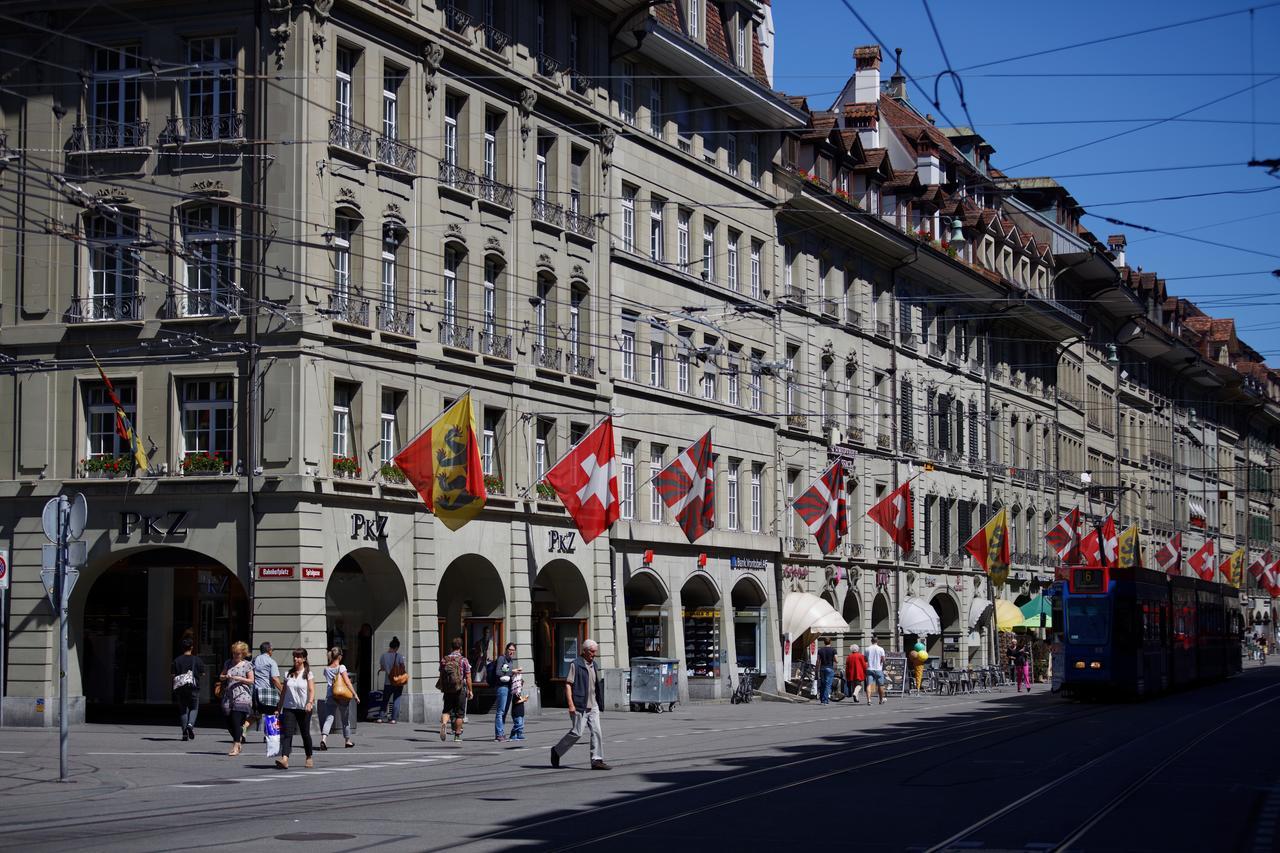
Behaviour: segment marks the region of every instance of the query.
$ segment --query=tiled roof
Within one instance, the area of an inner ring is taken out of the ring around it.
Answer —
[[[806,96],[801,96],[783,95],[784,100],[794,108],[807,112],[809,111]]]
[[[705,21],[706,51],[727,65],[736,68],[734,55],[728,40],[728,31],[724,24],[723,11],[719,4],[709,3],[704,5]],[[683,4],[678,4],[673,0],[659,0],[653,7],[656,20],[668,28],[687,35],[687,29],[685,25]],[[772,85],[766,73],[762,48],[757,30],[752,30],[752,76],[759,83],[769,89]]]
[[[844,116],[847,124],[857,127],[870,127],[877,123],[879,116],[878,104],[872,103],[851,103],[845,105]]]
[[[914,186],[918,187],[919,183],[917,173],[913,170],[903,170],[899,171],[895,170],[891,179],[884,182],[883,189],[886,192],[893,192]]]
[[[898,134],[901,139],[914,151],[931,148],[946,154],[950,158],[959,162],[967,162],[966,158],[955,147],[942,131],[912,110],[887,95],[881,95],[879,102],[880,115]]]

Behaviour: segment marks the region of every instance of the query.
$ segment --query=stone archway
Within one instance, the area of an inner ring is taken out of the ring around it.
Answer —
[[[768,640],[769,624],[767,617],[767,594],[759,580],[752,576],[743,576],[733,585],[730,595],[730,603],[732,610],[734,648],[729,659],[741,670],[750,670],[757,674],[763,674],[766,670],[768,649],[773,648]]]
[[[871,629],[874,637],[888,647],[894,640],[895,626],[888,598],[884,592],[879,592],[873,601]]]
[[[553,560],[542,567],[536,577],[531,591],[532,597],[533,656],[535,680],[544,706],[565,706],[564,679],[569,667],[589,633],[590,596],[587,584],[578,568],[565,560]]]
[[[337,646],[345,650],[344,660],[359,695],[363,698],[371,691],[383,688],[375,677],[379,654],[387,648],[393,638],[401,640],[401,653],[409,651],[408,597],[402,574],[394,562],[383,552],[369,548],[361,548],[344,555],[335,566],[326,585],[326,642],[329,647]]]
[[[849,630],[845,635],[845,654],[849,651],[854,644],[862,644],[863,640],[862,633],[862,609],[855,589],[850,587],[846,592],[841,612],[842,617],[849,626]]]
[[[668,657],[677,656],[672,648],[672,626],[670,622],[670,595],[660,576],[649,568],[631,570],[623,588],[627,636],[628,661],[638,657]]]
[[[720,677],[721,643],[721,594],[712,578],[704,573],[698,572],[690,576],[681,587],[683,650],[684,669],[689,685],[690,699],[713,698]]]
[[[462,637],[464,653],[472,667],[473,687],[487,689],[486,672],[488,663],[500,653],[505,642],[507,605],[505,588],[497,569],[485,558],[476,554],[466,554],[455,559],[442,573],[437,590],[437,615],[440,643],[439,655],[443,656],[454,637]]]
[[[958,667],[962,665],[959,656],[959,633],[961,629],[958,602],[950,592],[938,592],[931,597],[929,603],[938,615],[942,634],[929,636],[926,641],[929,655],[952,666]],[[943,637],[955,638],[948,658],[948,649]]]

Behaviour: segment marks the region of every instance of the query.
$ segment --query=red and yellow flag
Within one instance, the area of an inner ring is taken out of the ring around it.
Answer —
[[[90,349],[90,355],[98,369],[108,397],[115,410],[116,433],[126,444],[134,461],[137,472],[144,473],[148,471],[148,463],[147,456],[135,432],[132,424],[122,404],[102,366]]]
[[[1143,553],[1137,526],[1131,526],[1121,533],[1118,539],[1118,560],[1117,565],[1122,568],[1143,567]]]
[[[1222,563],[1219,568],[1222,575],[1226,578],[1226,582],[1235,588],[1239,588],[1242,580],[1245,557],[1245,550],[1242,546],[1230,554]]]
[[[998,586],[1003,585],[1007,579],[1011,557],[1007,516],[1007,510],[1001,509],[965,544],[965,548],[991,577],[992,583]]]
[[[480,452],[475,431],[471,398],[468,392],[446,410],[435,422],[401,450],[393,460],[417,490],[431,512],[450,530],[457,530],[477,515],[483,508],[487,498]]]

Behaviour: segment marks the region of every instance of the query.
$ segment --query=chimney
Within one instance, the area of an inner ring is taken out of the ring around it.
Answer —
[[[901,58],[902,48],[895,48],[896,63],[895,74],[891,77],[888,92],[889,96],[897,100],[905,103],[907,100],[906,78],[901,69]]]
[[[1120,234],[1118,235],[1112,235],[1108,237],[1108,247],[1115,260],[1116,265],[1120,267],[1126,266],[1125,248],[1127,244],[1126,235]]]
[[[880,47],[876,45],[856,47],[853,56],[855,60],[855,103],[877,103],[880,92],[880,68],[882,56]]]

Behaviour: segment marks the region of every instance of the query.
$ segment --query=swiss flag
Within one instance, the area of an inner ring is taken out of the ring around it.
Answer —
[[[1269,593],[1273,597],[1280,596],[1280,559],[1266,566],[1260,578],[1260,583]]]
[[[660,497],[671,510],[690,542],[694,542],[714,526],[714,478],[711,434],[709,430],[705,435],[675,458],[672,463],[660,472],[655,481]]]
[[[1216,569],[1213,540],[1207,540],[1188,560],[1188,565],[1195,570],[1202,579],[1208,581],[1212,580]]]
[[[848,532],[848,526],[843,468],[841,462],[836,462],[793,503],[795,509],[817,541],[824,555],[829,554],[836,550],[842,539]]]
[[[1083,564],[1087,566],[1102,566],[1102,546],[1098,529],[1094,529],[1081,539],[1080,550]]]
[[[1118,535],[1113,515],[1107,515],[1101,529],[1101,542],[1103,554],[1107,566],[1116,568],[1118,555]]]
[[[1170,576],[1181,576],[1181,565],[1182,533],[1178,532],[1164,545],[1155,553],[1155,560],[1158,568],[1164,570]]]
[[[909,481],[904,483],[871,508],[867,515],[884,529],[903,552],[909,552],[912,548],[914,521]]]
[[[620,511],[614,439],[611,418],[606,418],[579,441],[545,476],[544,480],[551,485],[572,517],[585,542],[590,542],[606,530],[618,519]]]

